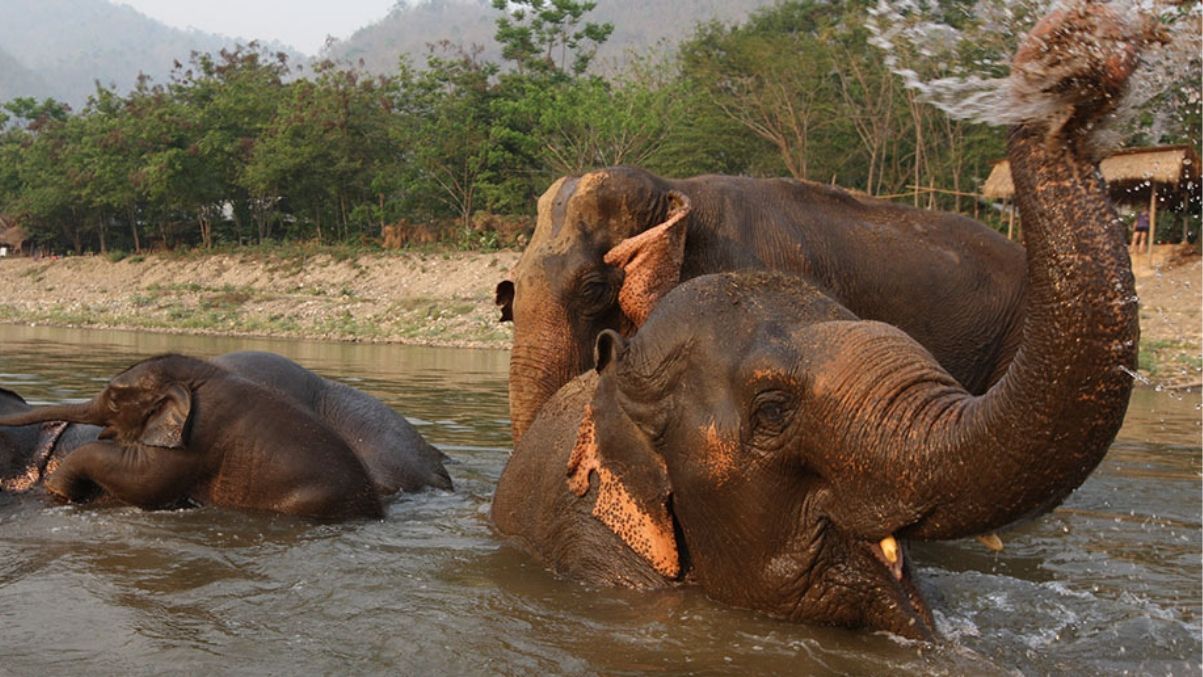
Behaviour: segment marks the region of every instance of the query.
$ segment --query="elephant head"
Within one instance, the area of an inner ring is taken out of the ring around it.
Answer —
[[[915,341],[891,325],[860,320],[821,292],[800,281],[767,273],[729,273],[696,278],[670,293],[631,340],[606,330],[596,340],[597,383],[565,471],[568,491],[596,496],[591,513],[664,577],[694,580],[717,600],[797,620],[887,629],[906,637],[933,635],[932,617],[911,578],[904,546],[906,539],[953,539],[987,532],[1051,509],[1078,487],[1099,463],[1121,425],[1130,393],[1139,334],[1134,287],[1123,231],[1098,178],[1090,146],[1091,132],[1122,94],[1139,43],[1102,4],[1053,14],[1038,26],[1017,59],[1017,76],[1057,104],[1058,114],[1013,128],[1007,145],[1027,236],[1030,299],[1021,348],[1001,380],[980,397],[969,393]],[[1061,50],[1034,50],[1031,42],[1059,45]],[[542,435],[542,416],[527,437]]]
[[[576,177],[562,177],[543,194],[538,203],[538,220],[532,240],[514,270],[513,280],[499,283],[495,300],[502,309],[502,321],[511,320],[515,323],[509,387],[514,440],[519,440],[543,404],[565,383],[592,366],[592,339],[605,328],[630,334],[644,319],[657,300],[677,284],[684,254],[685,221],[690,210],[689,200],[657,177],[635,168],[617,167]]]
[[[100,439],[113,439],[124,445],[139,444],[148,446],[175,449],[183,448],[193,407],[192,391],[188,384],[203,374],[191,373],[198,367],[206,371],[204,362],[178,356],[168,355],[139,363],[111,379],[107,386],[91,400],[81,404],[42,407],[18,414],[0,418],[0,426],[25,425],[50,421],[63,421],[101,426]]]

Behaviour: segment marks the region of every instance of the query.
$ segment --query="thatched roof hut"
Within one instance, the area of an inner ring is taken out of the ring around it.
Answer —
[[[29,238],[23,228],[11,217],[0,215],[0,246],[5,246],[10,247],[17,253],[21,253],[24,242]]]
[[[1191,146],[1181,145],[1127,149],[1116,152],[1102,161],[1100,166],[1113,200],[1118,203],[1146,206],[1150,203],[1150,192],[1156,185],[1158,208],[1180,209],[1189,204],[1198,204],[1203,196],[1203,185],[1200,181],[1200,158]],[[1011,199],[1015,193],[1008,161],[1004,160],[994,166],[982,189],[983,196],[988,199]]]

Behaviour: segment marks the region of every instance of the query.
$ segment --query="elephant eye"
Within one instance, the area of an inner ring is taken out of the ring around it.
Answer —
[[[777,435],[782,433],[788,425],[792,411],[790,406],[791,400],[790,394],[784,391],[775,390],[763,392],[757,395],[754,401],[751,419],[753,432],[758,435]]]
[[[577,287],[577,292],[584,309],[591,311],[600,311],[609,308],[615,301],[616,284],[605,274],[599,272],[582,277]]]

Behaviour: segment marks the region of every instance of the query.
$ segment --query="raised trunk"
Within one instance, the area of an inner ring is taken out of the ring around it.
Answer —
[[[981,398],[937,396],[928,406],[942,411],[931,432],[907,453],[907,463],[930,469],[914,488],[910,503],[922,517],[903,532],[907,537],[936,539],[957,538],[999,528],[1017,519],[1049,510],[1080,485],[1104,457],[1122,422],[1131,390],[1139,335],[1135,289],[1122,226],[1107,198],[1096,168],[1064,135],[1049,139],[1044,129],[1028,126],[1011,132],[1009,151],[1020,211],[1027,228],[1029,303],[1021,348],[1002,380]]]
[[[0,426],[21,426],[52,421],[64,421],[74,423],[82,423],[96,425],[105,425],[103,421],[95,413],[91,402],[78,404],[41,407],[26,412],[0,417]]]

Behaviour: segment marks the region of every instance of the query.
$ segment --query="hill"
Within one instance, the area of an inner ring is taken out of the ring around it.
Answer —
[[[484,48],[482,59],[500,62],[500,47],[494,42],[495,22],[500,15],[489,0],[422,0],[412,3],[399,2],[389,15],[377,22],[361,29],[345,40],[336,42],[326,49],[325,56],[352,64],[362,60],[368,70],[375,73],[393,72],[401,55],[406,55],[414,65],[423,65],[429,45],[446,40],[455,45],[466,47],[477,45]],[[597,62],[603,68],[620,64],[631,50],[642,52],[657,46],[671,47],[692,33],[697,24],[715,20],[730,23],[741,21],[755,9],[773,4],[774,0],[602,0],[586,19],[595,23],[611,22],[615,31],[598,52]]]
[[[193,51],[214,52],[240,41],[232,38],[193,30],[186,31],[170,27],[146,16],[127,6],[104,0],[5,0],[0,5],[0,42],[6,55],[0,53],[0,102],[19,96],[52,96],[66,101],[78,109],[95,89],[95,82],[116,85],[122,92],[132,88],[140,72],[150,75],[155,82],[166,82],[174,61],[186,62]]]
[[[44,80],[9,53],[0,48],[0,101],[16,96],[32,96],[38,98],[43,98],[57,95],[56,89],[52,87]]]

